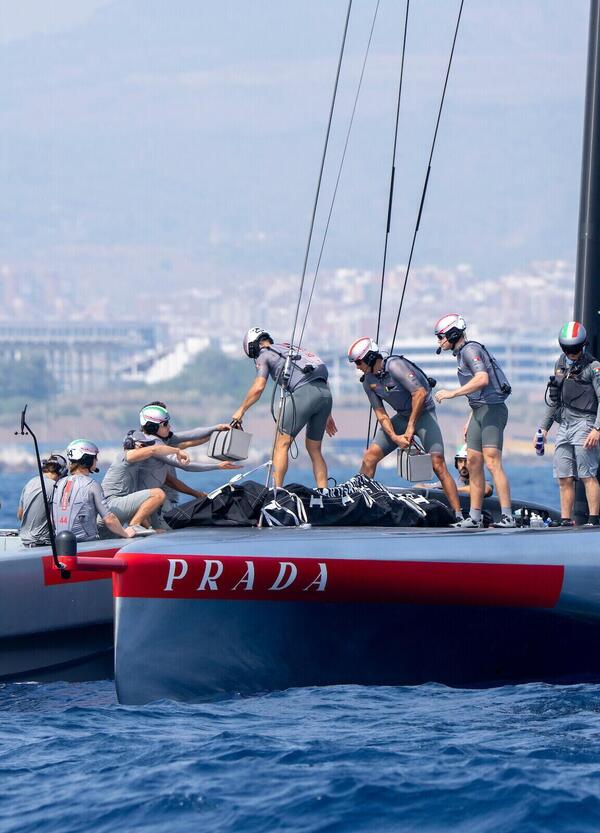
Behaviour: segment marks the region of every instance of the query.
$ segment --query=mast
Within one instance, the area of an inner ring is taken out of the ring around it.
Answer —
[[[600,0],[590,0],[590,11],[587,74],[582,163],[574,312],[574,319],[584,324],[588,334],[591,353],[598,358],[600,354]]]
[[[574,319],[584,324],[588,335],[590,353],[597,357],[600,353],[600,0],[590,0],[590,12],[586,90],[578,233],[574,312]],[[588,510],[587,501],[582,482],[577,480],[573,516],[577,524],[586,522]]]

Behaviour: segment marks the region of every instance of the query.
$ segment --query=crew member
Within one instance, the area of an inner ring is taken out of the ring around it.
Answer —
[[[117,537],[130,538],[135,536],[135,530],[129,526],[126,530],[113,512],[110,511],[100,484],[90,476],[92,472],[98,473],[97,458],[99,451],[95,444],[85,439],[78,439],[69,444],[66,455],[69,462],[69,475],[57,483],[53,501],[53,519],[55,532],[71,531],[78,541],[90,541],[98,538],[97,516],[101,517],[107,527]]]
[[[467,462],[467,444],[465,442],[457,448],[454,460],[454,464],[458,475],[458,492],[469,494],[471,489],[469,472]],[[493,493],[493,488],[491,484],[486,481],[485,488],[484,497],[490,497]]]
[[[109,508],[123,524],[127,523],[133,527],[150,527],[150,517],[161,508],[165,500],[165,492],[159,487],[138,489],[138,475],[141,464],[150,458],[174,456],[184,465],[190,461],[186,452],[156,442],[156,438],[148,436],[141,431],[129,431],[123,442],[123,453],[111,464],[102,481],[102,487]]]
[[[323,361],[314,353],[282,343],[275,343],[269,334],[263,328],[255,327],[249,330],[243,341],[243,348],[247,356],[255,360],[257,374],[241,405],[233,414],[233,420],[240,423],[247,410],[259,400],[266,386],[269,375],[284,391],[283,407],[279,422],[273,457],[273,475],[275,486],[282,487],[288,469],[288,454],[292,441],[306,425],[305,445],[311,461],[317,488],[326,488],[328,476],[327,466],[322,454],[322,442],[325,431],[331,437],[338,431],[331,414],[332,398],[328,383],[328,370]]]
[[[205,497],[205,492],[195,490],[172,475],[173,468],[194,472],[238,469],[243,467],[229,461],[221,461],[213,463],[180,462],[171,450],[180,443],[187,445],[200,444],[208,439],[214,430],[229,430],[230,424],[220,424],[183,431],[173,432],[170,425],[170,414],[162,404],[149,404],[142,408],[139,415],[141,429],[147,440],[169,448],[171,453],[166,456],[151,456],[142,462],[138,471],[138,489],[158,488],[164,491],[165,484],[177,491],[196,498]],[[169,529],[160,512],[154,512],[152,516],[152,525],[158,528]]]
[[[175,466],[170,466],[163,488],[165,499],[162,509],[162,514],[166,514],[178,505],[180,493],[197,498],[205,496],[205,492],[193,489],[176,476],[176,470]],[[178,432],[176,436],[171,430],[169,436],[164,440],[168,446],[175,446],[182,450],[205,444],[210,438],[210,433],[206,433],[207,429],[200,427]],[[168,412],[167,405],[161,401],[153,401],[148,405],[161,407]],[[220,430],[229,430],[229,425],[220,424],[214,427]]]
[[[600,457],[600,364],[587,350],[587,334],[583,325],[572,320],[561,328],[558,339],[562,352],[555,365],[554,374],[547,388],[547,410],[541,425],[545,443],[548,431],[554,422],[559,423],[553,463],[554,477],[558,480],[561,506],[560,526],[573,526],[572,514],[575,496],[575,479],[582,479],[588,504],[589,517],[587,525],[599,525],[600,491],[597,475]]]
[[[19,535],[24,546],[29,547],[43,546],[50,544],[50,538],[47,518],[43,497],[51,507],[54,488],[59,479],[68,475],[68,466],[66,458],[60,453],[52,452],[48,458],[42,460],[42,464],[44,496],[42,494],[42,483],[37,475],[27,482],[22,491],[17,512],[17,517],[21,522]]]
[[[509,482],[502,465],[503,436],[508,417],[508,410],[505,402],[511,391],[508,381],[497,361],[481,343],[467,339],[465,319],[459,314],[451,313],[439,319],[435,326],[435,332],[438,342],[438,353],[450,350],[457,359],[459,387],[454,390],[440,390],[434,396],[438,403],[461,396],[467,397],[471,410],[466,436],[467,446],[467,464],[470,482],[470,513],[460,526],[467,528],[482,526],[482,507],[485,489],[484,464],[491,473],[501,507],[501,520],[492,525],[500,528],[516,526],[512,511]]]
[[[463,520],[456,485],[446,466],[442,434],[436,417],[435,406],[431,393],[431,383],[422,370],[403,356],[390,356],[384,359],[376,342],[368,337],[361,337],[352,344],[348,351],[348,360],[363,373],[362,384],[379,424],[374,440],[365,452],[360,472],[370,477],[374,477],[378,463],[396,448],[408,449],[416,436],[420,439],[426,452],[431,454],[432,467],[438,477],[451,507],[459,520]],[[390,418],[384,406],[384,401],[393,407],[397,414]]]

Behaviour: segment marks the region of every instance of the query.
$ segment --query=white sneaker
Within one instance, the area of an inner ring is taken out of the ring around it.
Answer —
[[[495,528],[516,528],[516,523],[514,517],[503,514],[500,521],[494,523],[491,525]]]
[[[451,525],[455,528],[467,529],[482,528],[484,523],[480,520],[479,522],[476,521],[469,515],[461,521],[459,521]]]

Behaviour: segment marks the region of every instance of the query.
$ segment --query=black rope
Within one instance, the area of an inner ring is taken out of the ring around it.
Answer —
[[[295,315],[290,342],[290,356],[293,349],[306,274],[314,227],[328,146],[337,94],[341,68],[345,47],[352,4],[352,0],[349,0],[347,10],[341,46],[338,61],[333,93],[331,101],[329,116],[319,173],[306,247]]]
[[[291,364],[291,358],[293,354],[295,337],[305,281],[308,259],[310,251],[324,168],[327,152],[338,88],[341,69],[344,53],[352,5],[352,0],[349,0],[347,10],[332,96],[326,133],[315,196],[304,259],[302,273],[289,349],[283,371],[283,381],[285,385]],[[281,424],[284,393],[284,386],[282,385],[281,395],[275,433],[272,446],[271,457],[271,464],[267,469],[266,487],[269,488],[272,472],[272,465],[279,429]],[[258,526],[262,525],[262,519]]]
[[[399,125],[400,107],[401,103],[405,57],[410,0],[407,0],[406,5],[399,80],[398,88],[393,147],[387,215],[382,264],[376,335],[375,341],[379,342],[385,279],[387,264],[387,258],[394,192],[395,178],[395,170]],[[373,409],[370,405],[369,412],[366,447],[368,448],[370,441]]]
[[[424,184],[421,196],[420,203],[412,239],[405,277],[391,344],[390,353],[393,353],[396,338],[410,271],[415,247],[416,239],[418,233],[431,170],[431,166],[438,133],[444,102],[457,39],[464,2],[464,0],[461,0],[450,54],[441,98],[432,142]]]
[[[310,293],[305,312],[301,333],[297,345],[301,346],[315,289],[325,245],[327,238],[333,210],[344,165],[358,102],[361,90],[376,21],[381,0],[377,0],[361,70],[349,123],[334,189],[318,258],[313,279]]]

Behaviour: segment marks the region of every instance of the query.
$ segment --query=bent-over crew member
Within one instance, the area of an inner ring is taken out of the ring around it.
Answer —
[[[283,409],[273,455],[273,478],[276,487],[283,486],[288,466],[288,454],[293,439],[306,427],[305,446],[310,458],[317,488],[326,488],[328,476],[327,466],[322,454],[322,442],[325,431],[331,437],[338,431],[332,416],[332,397],[328,382],[328,370],[324,362],[314,353],[301,348],[293,348],[289,379],[283,379],[286,361],[290,348],[289,344],[275,342],[266,330],[255,326],[248,331],[243,341],[243,348],[247,356],[255,361],[257,375],[240,406],[232,416],[233,420],[241,422],[246,411],[260,399],[270,375],[276,385],[284,387]]]
[[[547,409],[541,424],[545,443],[548,431],[554,422],[559,423],[553,462],[553,473],[559,484],[561,515],[560,526],[574,526],[572,516],[575,497],[575,479],[580,479],[584,483],[589,515],[587,525],[599,526],[600,496],[600,486],[597,477],[600,455],[600,364],[587,350],[587,334],[583,325],[575,321],[570,321],[561,328],[558,339],[562,352],[555,365],[554,374],[547,388]]]
[[[443,351],[451,351],[458,361],[457,373],[460,386],[454,390],[440,390],[434,396],[438,403],[461,396],[467,397],[471,410],[466,436],[467,448],[467,464],[470,482],[470,514],[460,525],[466,528],[480,527],[482,523],[482,507],[485,489],[484,462],[491,474],[501,506],[501,519],[492,525],[499,528],[516,526],[512,511],[509,481],[502,466],[502,452],[504,431],[508,418],[508,410],[505,402],[511,391],[508,381],[497,361],[481,343],[467,339],[465,319],[460,314],[450,313],[439,319],[435,326],[435,332],[438,342],[438,354]]]
[[[402,356],[390,356],[384,359],[376,342],[368,337],[361,337],[352,344],[348,351],[348,360],[363,372],[362,384],[379,424],[374,440],[365,451],[360,472],[370,477],[374,477],[378,462],[397,448],[409,449],[415,435],[420,439],[426,452],[431,454],[432,465],[451,507],[459,520],[463,520],[456,485],[446,466],[442,434],[436,416],[435,407],[428,378],[420,368]],[[397,413],[390,419],[383,402],[388,403]]]

